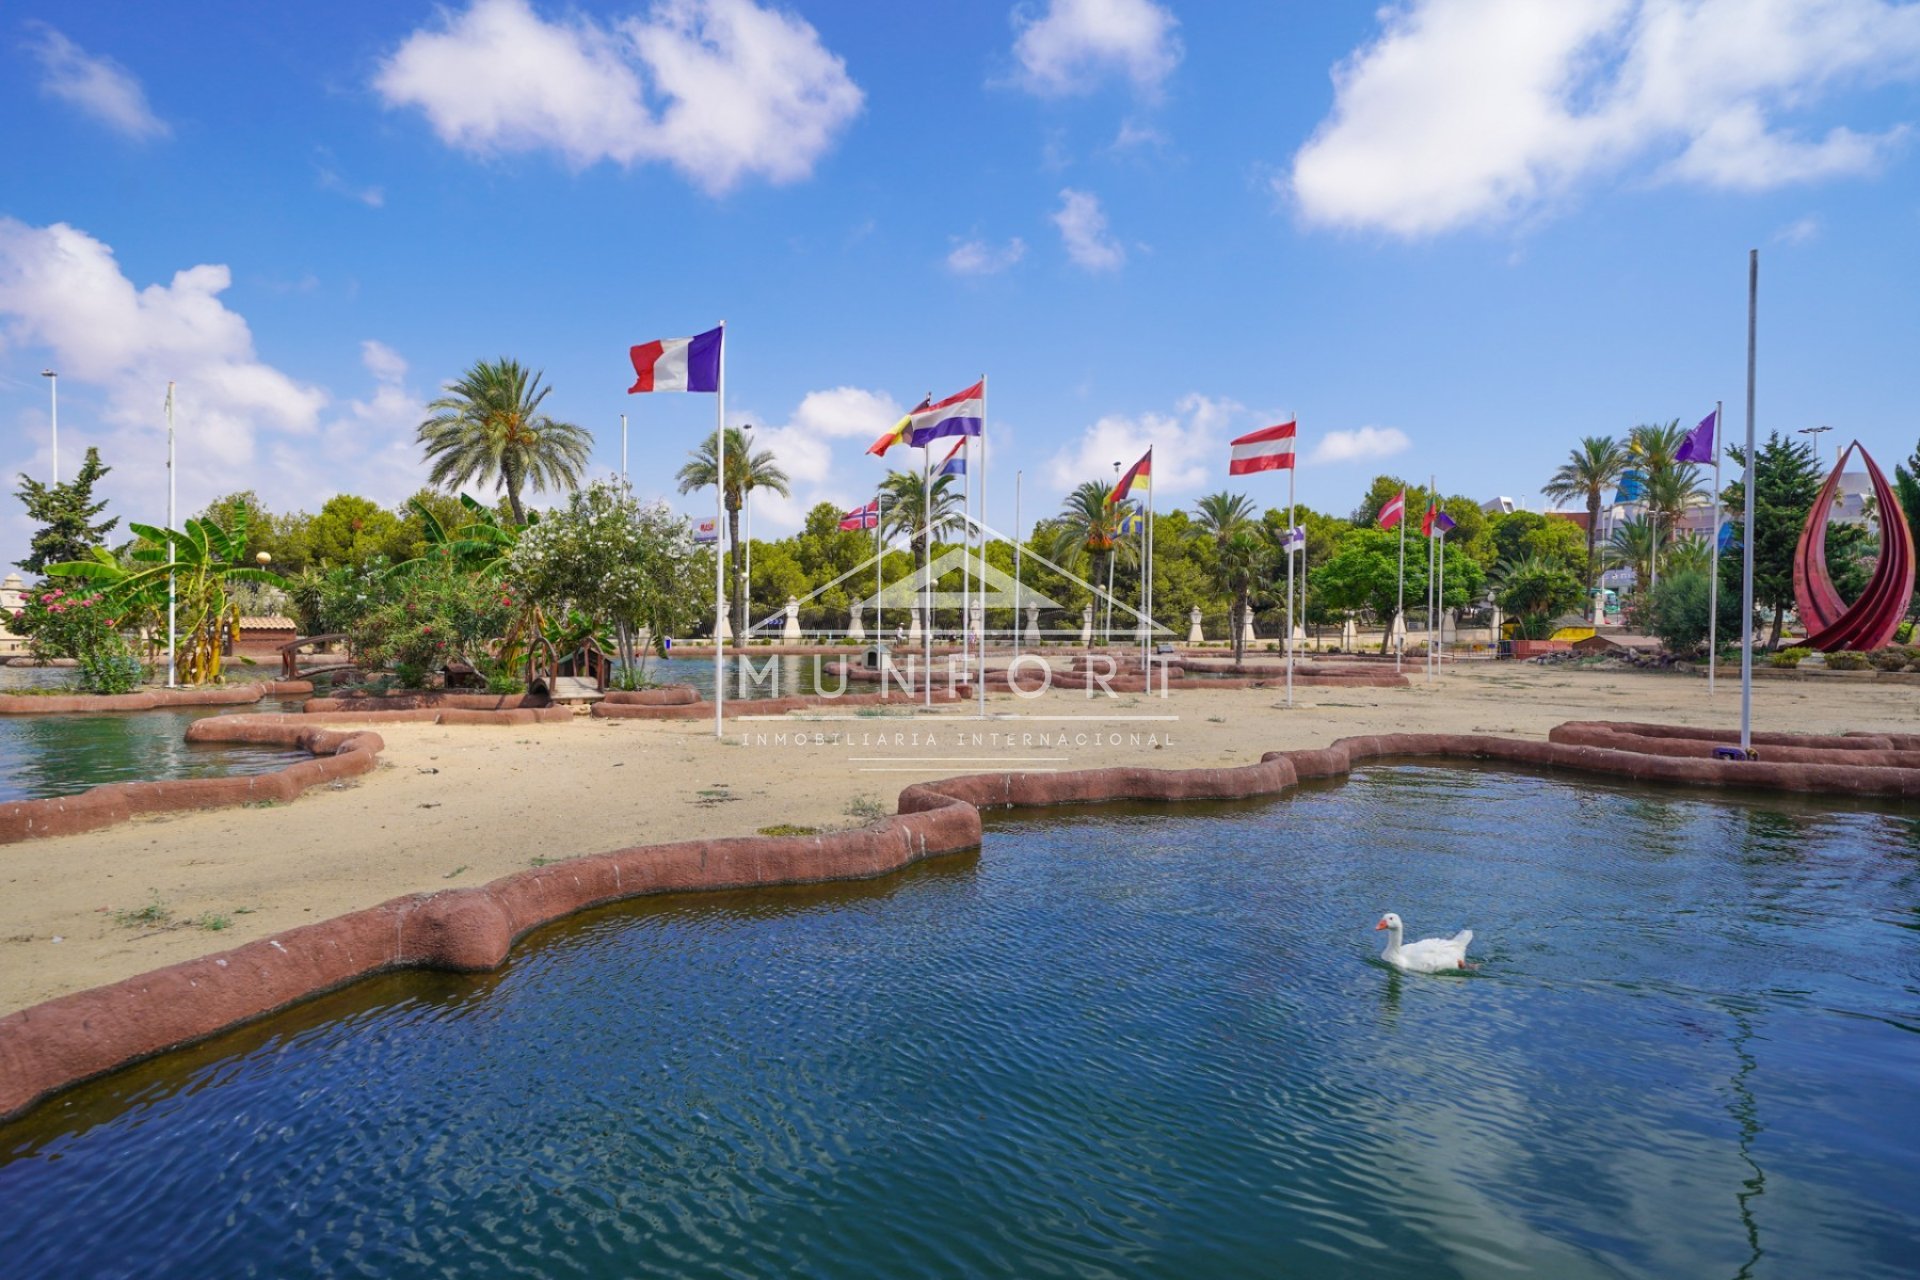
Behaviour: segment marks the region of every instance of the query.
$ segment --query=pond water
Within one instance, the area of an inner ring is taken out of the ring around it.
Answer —
[[[841,655],[801,656],[755,655],[748,660],[747,697],[760,698],[817,693],[823,685],[831,691],[840,684],[831,667],[843,659]],[[686,684],[692,686],[703,700],[710,700],[714,683],[714,662],[709,658],[649,658],[645,670],[647,678],[658,684]],[[727,680],[725,695],[730,699],[742,697],[737,656],[729,655],[723,659]],[[869,685],[848,683],[848,691],[867,691]]]
[[[103,783],[260,774],[309,757],[302,751],[246,744],[187,744],[184,735],[189,724],[208,715],[294,711],[298,705],[267,699],[255,704],[97,714],[0,715],[0,802],[77,794]],[[72,672],[56,669],[0,668],[0,692],[71,684]]]
[[[0,1251],[8,1276],[590,1276],[1910,1276],[1920,1208],[1920,822],[1898,813],[1589,786],[1504,771],[1382,766],[1273,801],[1226,806],[1106,807],[991,822],[984,850],[872,884],[658,900],[602,910],[539,932],[496,974],[386,977],[73,1092],[0,1132]],[[1373,921],[1397,909],[1416,936],[1473,926],[1480,969],[1462,977],[1403,977],[1379,964]]]

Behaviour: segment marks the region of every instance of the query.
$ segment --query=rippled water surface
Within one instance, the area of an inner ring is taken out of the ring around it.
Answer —
[[[991,824],[984,850],[866,886],[666,900],[606,910],[542,931],[496,975],[386,978],[70,1094],[0,1133],[0,1270],[9,1276],[1676,1276],[1911,1276],[1920,1214],[1920,821],[1886,812],[1615,790],[1494,771],[1382,768],[1277,801],[1226,807],[1088,809]],[[1404,978],[1377,963],[1372,921],[1395,908],[1417,936],[1472,925],[1482,967],[1469,977]]]
[[[813,694],[824,688],[831,691],[841,689],[842,682],[832,669],[845,655],[820,655],[816,661],[815,656],[770,655],[749,657],[744,697],[760,698]],[[646,676],[658,684],[680,683],[692,686],[703,700],[710,698],[714,683],[714,661],[709,658],[650,658],[646,664]],[[737,655],[722,658],[727,681],[725,693],[729,699],[743,696]],[[847,691],[868,692],[870,685],[848,684]]]
[[[308,757],[305,752],[245,744],[187,744],[184,737],[188,724],[207,715],[271,712],[294,708],[271,699],[257,704],[85,715],[53,714],[0,716],[0,802],[77,794],[102,783],[260,774]],[[1,668],[0,693],[24,687],[71,684],[70,670]]]

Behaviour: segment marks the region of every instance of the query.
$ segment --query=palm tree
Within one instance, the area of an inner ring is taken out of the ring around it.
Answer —
[[[1256,555],[1253,543],[1267,544],[1257,536],[1255,505],[1246,496],[1223,491],[1205,496],[1196,503],[1195,528],[1213,540],[1213,570],[1216,586],[1231,600],[1231,629],[1236,666],[1243,660],[1245,620],[1251,607],[1251,593],[1265,564],[1265,554]]]
[[[929,479],[904,471],[890,471],[879,487],[883,537],[904,535],[909,541],[916,573],[924,572],[929,567],[932,543],[961,524],[961,495],[953,476],[940,476]],[[924,622],[931,629],[931,612]]]
[[[1672,538],[1681,521],[1703,492],[1699,468],[1692,464],[1678,461],[1675,455],[1688,434],[1675,419],[1666,424],[1644,424],[1633,429],[1629,438],[1629,450],[1645,471],[1644,503],[1654,536],[1653,554],[1649,561],[1646,583],[1649,590],[1657,581],[1660,551]]]
[[[444,385],[445,395],[428,405],[431,416],[419,425],[417,437],[431,463],[430,480],[434,485],[455,490],[472,481],[504,490],[516,524],[527,523],[521,495],[525,489],[574,488],[588,462],[591,434],[576,425],[554,421],[539,410],[551,387],[540,386],[541,373],[530,373],[516,361],[503,357],[496,362],[478,361],[460,380]]]
[[[1656,536],[1652,523],[1648,519],[1637,518],[1625,521],[1616,526],[1604,550],[1605,564],[1611,568],[1628,568],[1634,572],[1636,584],[1647,584],[1650,580]]]
[[[1121,530],[1135,508],[1130,501],[1108,502],[1114,486],[1106,481],[1085,481],[1065,497],[1060,513],[1050,524],[1051,534],[1048,552],[1056,561],[1070,562],[1083,550],[1089,557],[1090,582],[1097,596],[1107,590],[1102,584],[1109,580],[1113,564],[1136,562],[1137,550],[1133,543],[1121,537]]]
[[[1590,590],[1597,582],[1599,562],[1596,549],[1604,490],[1618,482],[1629,464],[1629,453],[1619,442],[1608,436],[1585,437],[1579,447],[1571,451],[1568,460],[1553,475],[1541,492],[1556,502],[1583,500],[1588,514],[1587,531],[1587,558]]]
[[[725,477],[721,486],[727,517],[732,579],[735,585],[731,618],[734,634],[745,637],[745,586],[743,574],[743,546],[739,537],[740,513],[747,493],[754,488],[765,488],[782,496],[790,496],[787,474],[779,467],[768,449],[750,449],[746,433],[739,427],[725,428]],[[719,432],[709,434],[676,475],[681,494],[715,485],[719,477]]]

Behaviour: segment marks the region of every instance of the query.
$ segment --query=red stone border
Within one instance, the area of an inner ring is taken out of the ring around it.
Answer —
[[[381,696],[324,697],[308,699],[302,711],[312,714],[344,712],[445,709],[492,711],[521,709],[546,705],[544,698],[534,698],[526,694],[499,694],[428,691],[426,692]]]
[[[728,718],[757,715],[776,715],[823,706],[856,706],[916,702],[920,695],[889,691],[882,693],[827,695],[800,695],[772,699],[726,700],[722,711]],[[626,702],[615,702],[609,697],[593,705],[591,714],[598,719],[696,720],[711,717],[715,711],[712,701],[700,701],[661,705],[638,705]],[[936,689],[933,695],[935,702],[957,702],[965,699],[966,693]]]
[[[982,810],[1135,799],[1214,800],[1276,795],[1305,778],[1337,778],[1365,760],[1432,758],[1485,760],[1687,785],[1920,798],[1920,769],[1861,764],[1727,761],[1639,752],[1585,743],[1508,739],[1489,735],[1397,734],[1343,738],[1327,748],[1266,753],[1255,765],[1184,770],[1117,767],[1058,773],[992,773],[912,785],[901,792],[897,815],[852,831],[813,836],[719,838],[630,848],[517,873],[483,886],[410,896],[102,987],[64,996],[0,1018],[0,1120],[13,1118],[56,1092],[142,1059],[194,1042],[374,974],[408,968],[479,971],[500,965],[515,942],[534,928],[590,907],[643,895],[874,878],[922,859],[978,846]],[[1711,732],[1616,725],[1620,739],[1710,743]],[[339,749],[372,764],[372,748],[348,746],[373,734],[344,735]],[[246,734],[283,732],[288,726],[244,716]],[[1876,747],[1830,755],[1875,757]]]
[[[211,688],[157,689],[119,695],[52,695],[36,696],[0,695],[0,715],[58,714],[144,711],[173,707],[243,705],[257,702],[266,697],[310,693],[313,685],[305,681],[262,681],[249,684]]]
[[[293,723],[291,717],[212,717],[188,726],[188,742],[241,742],[304,749],[316,758],[253,776],[103,784],[73,796],[0,803],[0,844],[91,831],[143,815],[235,806],[266,800],[290,801],[310,787],[371,770],[384,743],[371,732],[350,733]]]

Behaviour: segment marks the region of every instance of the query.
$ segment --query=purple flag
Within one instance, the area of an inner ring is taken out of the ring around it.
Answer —
[[[1700,422],[1686,437],[1676,452],[1675,462],[1710,463],[1714,460],[1715,433],[1717,409]]]

